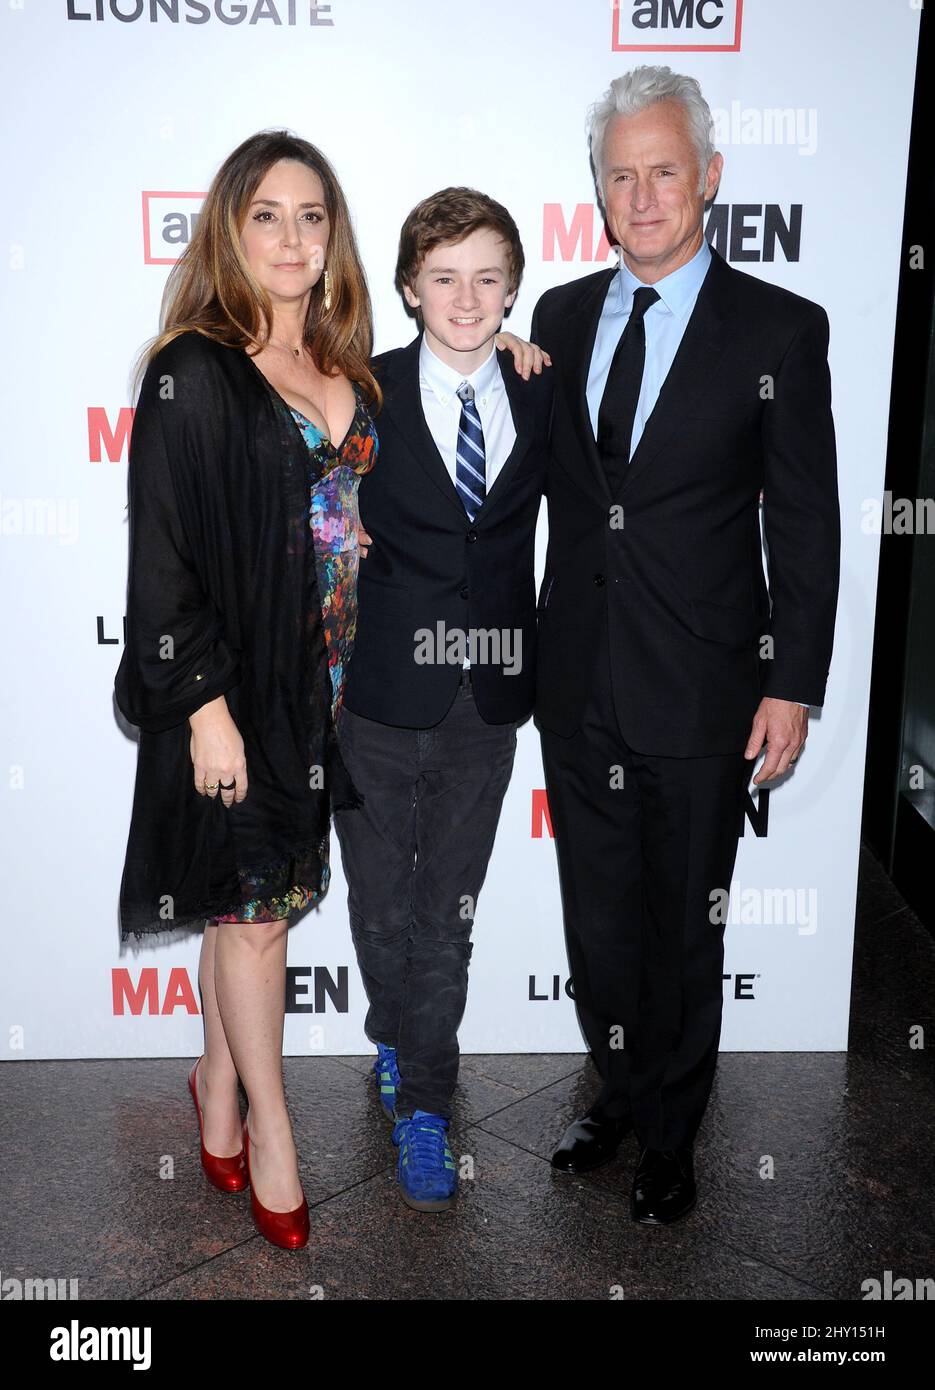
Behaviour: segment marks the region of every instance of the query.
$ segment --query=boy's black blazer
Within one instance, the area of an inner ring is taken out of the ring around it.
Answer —
[[[712,259],[670,371],[628,467],[619,496],[610,495],[587,411],[586,384],[599,317],[613,269],[547,291],[536,306],[531,337],[551,355],[556,384],[548,483],[549,546],[539,604],[537,723],[562,736],[578,729],[591,685],[600,626],[607,622],[615,708],[623,737],[637,752],[682,757],[743,752],[761,696],[822,705],[832,650],[839,579],[840,521],[828,361],[829,320],[820,305],[730,267],[712,248]],[[763,573],[758,502],[762,488],[769,585]]]
[[[385,395],[376,421],[379,447],[375,468],[361,479],[359,494],[361,522],[374,541],[368,556],[360,561],[357,631],[343,701],[353,713],[394,726],[427,728],[441,721],[454,700],[461,678],[461,661],[420,663],[416,659],[418,631],[471,632],[508,633],[512,647],[490,645],[481,654],[502,659],[471,662],[476,708],[488,723],[522,722],[531,712],[535,696],[536,630],[534,560],[535,529],[546,471],[552,388],[550,369],[526,382],[514,369],[512,355],[505,350],[498,357],[516,431],[516,442],[473,522],[469,519],[427,425],[421,403],[419,376],[420,335],[409,346],[382,354],[372,364]]]

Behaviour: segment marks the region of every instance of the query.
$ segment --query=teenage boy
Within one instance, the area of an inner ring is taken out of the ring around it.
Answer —
[[[411,345],[379,355],[373,365],[384,393],[378,464],[359,484],[361,525],[372,541],[360,569],[357,632],[338,728],[344,758],[365,805],[334,817],[347,881],[351,929],[369,1004],[364,1030],[378,1050],[374,1071],[384,1109],[393,1119],[401,1195],[411,1207],[432,1212],[452,1205],[458,1175],[446,1137],[459,1061],[457,1031],[465,1008],[473,921],[514,759],[517,727],[529,717],[534,702],[535,634],[534,536],[546,465],[552,382],[547,372],[524,379],[507,355],[502,366],[493,340],[519,288],[525,259],[517,227],[505,207],[471,188],[447,188],[422,201],[407,217],[401,232],[395,283],[421,326]]]

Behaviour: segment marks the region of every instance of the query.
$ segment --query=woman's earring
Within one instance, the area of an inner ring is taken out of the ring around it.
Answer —
[[[324,275],[324,307],[325,311],[330,311],[332,301],[331,288],[331,279],[329,271],[325,268]]]

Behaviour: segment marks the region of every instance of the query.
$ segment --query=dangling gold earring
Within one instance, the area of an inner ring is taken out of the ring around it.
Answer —
[[[332,301],[331,288],[331,279],[329,271],[325,268],[324,275],[324,309],[326,312],[330,310]]]

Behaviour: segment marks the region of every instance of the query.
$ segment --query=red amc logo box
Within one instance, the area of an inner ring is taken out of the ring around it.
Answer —
[[[624,52],[683,52],[690,51],[727,52],[740,50],[743,0],[612,0],[612,50]]]

